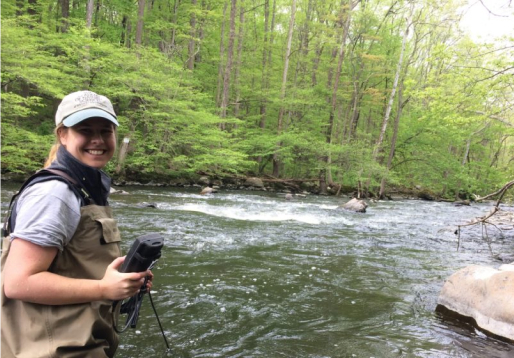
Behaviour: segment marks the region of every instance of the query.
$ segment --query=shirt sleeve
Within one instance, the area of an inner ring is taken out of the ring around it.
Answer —
[[[74,234],[80,221],[80,199],[69,187],[66,183],[58,180],[51,180],[35,184],[24,190],[17,202],[16,208],[17,212],[14,232],[11,233],[11,240],[17,238],[25,240],[44,247],[56,247],[62,251]]]

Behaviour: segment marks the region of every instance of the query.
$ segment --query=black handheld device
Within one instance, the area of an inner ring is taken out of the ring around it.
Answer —
[[[163,237],[157,233],[151,233],[139,237],[135,240],[126,257],[120,269],[120,272],[141,272],[152,268],[161,256],[161,250],[163,246]]]
[[[126,256],[124,261],[119,271],[124,273],[133,272],[142,272],[153,268],[158,259],[161,257],[161,250],[164,244],[163,237],[157,233],[150,233],[139,237],[135,240]],[[122,302],[118,301],[113,301],[113,316],[117,311],[117,314],[128,314],[125,327],[119,330],[116,324],[117,319],[113,319],[114,328],[116,332],[121,333],[129,327],[134,328],[136,327],[139,315],[139,311],[144,294],[147,292],[146,287],[147,279],[137,294]]]

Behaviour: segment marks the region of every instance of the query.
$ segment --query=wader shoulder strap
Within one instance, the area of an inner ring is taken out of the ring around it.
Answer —
[[[81,205],[83,206],[87,205],[92,204],[92,200],[90,194],[81,186],[77,183],[77,181],[70,176],[65,172],[60,170],[54,169],[43,169],[43,170],[54,174],[64,178],[68,180],[78,192],[78,193],[83,200],[85,205]]]
[[[33,184],[44,181],[57,179],[67,183],[69,186],[81,200],[81,206],[89,205],[94,203],[89,194],[76,180],[63,171],[55,169],[41,169],[24,182],[18,192],[13,195],[10,202],[8,211],[5,217],[2,229],[2,237],[9,235],[12,231],[13,227],[11,219],[15,208],[17,199],[24,189]],[[14,218],[16,214],[14,213]]]

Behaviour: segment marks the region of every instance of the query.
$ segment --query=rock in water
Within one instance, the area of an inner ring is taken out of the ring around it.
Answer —
[[[215,193],[218,191],[211,185],[209,185],[209,186],[202,189],[200,193],[201,195],[205,195]]]
[[[338,208],[340,208],[351,211],[365,213],[368,205],[367,204],[364,200],[354,198],[350,200],[350,201],[343,205]]]
[[[476,265],[472,265],[458,271],[449,277],[443,286],[438,300],[438,304],[465,317],[470,317],[474,319],[478,327],[493,334],[514,341],[514,306],[513,302],[514,292],[514,265],[505,264],[501,266],[498,270],[490,267]]]

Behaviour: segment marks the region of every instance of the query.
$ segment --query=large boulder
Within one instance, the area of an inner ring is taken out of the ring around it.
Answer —
[[[473,318],[478,327],[495,335],[514,341],[514,264],[506,264],[497,269],[484,266],[472,265],[458,271],[449,277],[444,284],[438,299],[438,304],[465,317]]]
[[[264,188],[264,186],[263,181],[259,178],[253,177],[249,177],[251,178],[247,178],[244,184],[244,186],[249,187]]]
[[[341,206],[337,207],[339,208],[351,211],[365,213],[368,205],[367,204],[364,200],[353,198],[345,204]]]
[[[202,195],[206,195],[210,194],[217,193],[217,188],[216,188],[211,185],[209,185],[201,190],[200,194]]]

